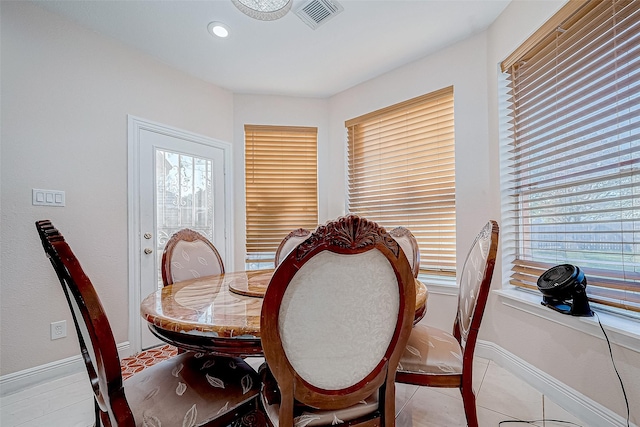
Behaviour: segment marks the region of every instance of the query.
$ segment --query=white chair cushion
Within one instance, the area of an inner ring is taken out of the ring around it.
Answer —
[[[397,321],[399,309],[398,283],[392,266],[380,251],[372,250],[360,254],[342,255],[326,251],[320,253],[304,264],[291,280],[282,300],[279,317],[279,328],[285,353],[296,372],[309,383],[324,389],[338,390],[354,385],[366,377],[382,359],[393,336]]]
[[[440,329],[421,324],[418,324],[413,328],[408,342],[399,364],[398,371],[409,372],[417,372],[427,374],[448,375],[460,375],[462,372],[462,353],[461,348],[454,336]]]
[[[240,358],[229,358],[207,355],[201,353],[187,352],[147,368],[124,381],[126,397],[132,410],[137,426],[200,426],[226,413],[256,397],[259,391],[260,379],[256,372]]]
[[[372,413],[378,409],[378,393],[377,391],[364,400],[352,406],[346,408],[335,410],[318,410],[313,408],[303,407],[302,412],[294,416],[294,427],[308,427],[334,425],[341,424]],[[280,406],[278,403],[270,404],[266,401],[264,395],[261,394],[261,400],[267,416],[274,427],[279,426],[279,412]]]
[[[180,241],[175,245],[170,262],[171,262],[171,275],[174,283],[177,282],[221,273],[221,267],[216,255],[205,242],[197,240],[192,242],[184,241]]]

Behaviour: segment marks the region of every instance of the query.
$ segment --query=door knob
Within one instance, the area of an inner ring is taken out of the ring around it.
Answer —
[[[149,239],[151,239],[152,235],[152,234],[147,232],[147,233],[144,234],[143,237],[148,240]]]
[[[145,248],[144,251],[145,255],[146,253],[147,255],[152,253],[154,251],[150,248]]]

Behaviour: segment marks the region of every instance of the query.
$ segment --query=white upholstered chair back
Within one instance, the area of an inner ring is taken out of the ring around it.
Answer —
[[[325,389],[341,389],[353,386],[370,374],[383,358],[392,340],[397,324],[399,308],[398,281],[390,262],[376,249],[359,254],[347,255],[323,251],[304,264],[291,280],[282,300],[279,316],[279,331],[285,353],[294,370],[309,384]]]
[[[277,267],[286,256],[295,248],[301,243],[308,238],[311,233],[311,231],[303,228],[299,228],[290,232],[281,242],[278,247],[276,251],[274,262],[274,266]]]
[[[419,273],[420,257],[418,242],[410,230],[404,227],[397,227],[388,232],[398,243],[404,251],[412,270],[414,277],[417,277]]]
[[[459,282],[459,290],[457,320],[457,327],[463,344],[466,342],[473,317],[478,303],[480,287],[484,281],[489,281],[486,286],[490,285],[491,276],[487,277],[487,270],[493,271],[493,263],[495,262],[497,241],[495,243],[497,231],[492,231],[498,227],[490,220],[481,230],[476,237],[472,245],[464,262]],[[487,266],[490,261],[492,266]]]
[[[214,246],[207,238],[193,230],[188,229],[184,229],[175,233],[167,243],[163,254],[162,263],[162,273],[163,281],[165,286],[177,282],[211,275],[215,275],[224,273],[224,264],[218,252]]]

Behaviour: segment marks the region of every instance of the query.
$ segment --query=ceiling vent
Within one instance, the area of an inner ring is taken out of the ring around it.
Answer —
[[[344,10],[343,6],[333,0],[308,0],[295,9],[295,13],[304,22],[314,30]]]

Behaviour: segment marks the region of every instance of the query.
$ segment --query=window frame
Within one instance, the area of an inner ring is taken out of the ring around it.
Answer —
[[[513,94],[513,88],[505,88],[506,77],[505,71],[533,58],[548,47],[553,35],[559,27],[563,33],[577,23],[591,12],[595,13],[597,8],[608,3],[616,4],[615,0],[603,2],[591,0],[592,1],[570,1],[555,15],[500,64],[502,74],[499,74],[500,100],[501,158],[502,171],[501,175],[503,214],[503,241],[508,242],[503,247],[503,280],[505,284],[502,292],[512,298],[509,289],[520,291],[524,288],[536,289],[535,282],[537,276],[552,266],[563,262],[532,265],[528,272],[523,272],[518,279],[514,280],[513,268],[518,264],[516,256],[517,239],[516,234],[517,222],[510,214],[513,194],[509,190],[507,175],[511,170],[512,161],[507,160],[513,147],[508,145],[514,142],[513,132],[508,130],[508,120],[505,116],[513,111],[505,105]],[[630,318],[630,322],[637,322],[640,314],[636,301],[639,290],[637,272],[633,272],[623,280],[630,280],[633,295],[627,296],[626,305],[600,298],[595,298],[590,294],[590,302],[599,308]],[[593,273],[596,278],[593,282],[601,286],[609,280],[606,276],[598,277],[598,272],[602,275],[604,270],[590,269],[588,265],[581,267],[588,275]],[[631,231],[634,236],[632,242],[636,246],[635,235],[636,231]],[[638,168],[636,164],[634,175],[638,176]],[[601,295],[605,293],[596,288]],[[588,294],[591,287],[587,286]],[[512,93],[506,93],[510,89]],[[633,186],[637,188],[637,182]],[[607,287],[601,287],[606,291]]]

